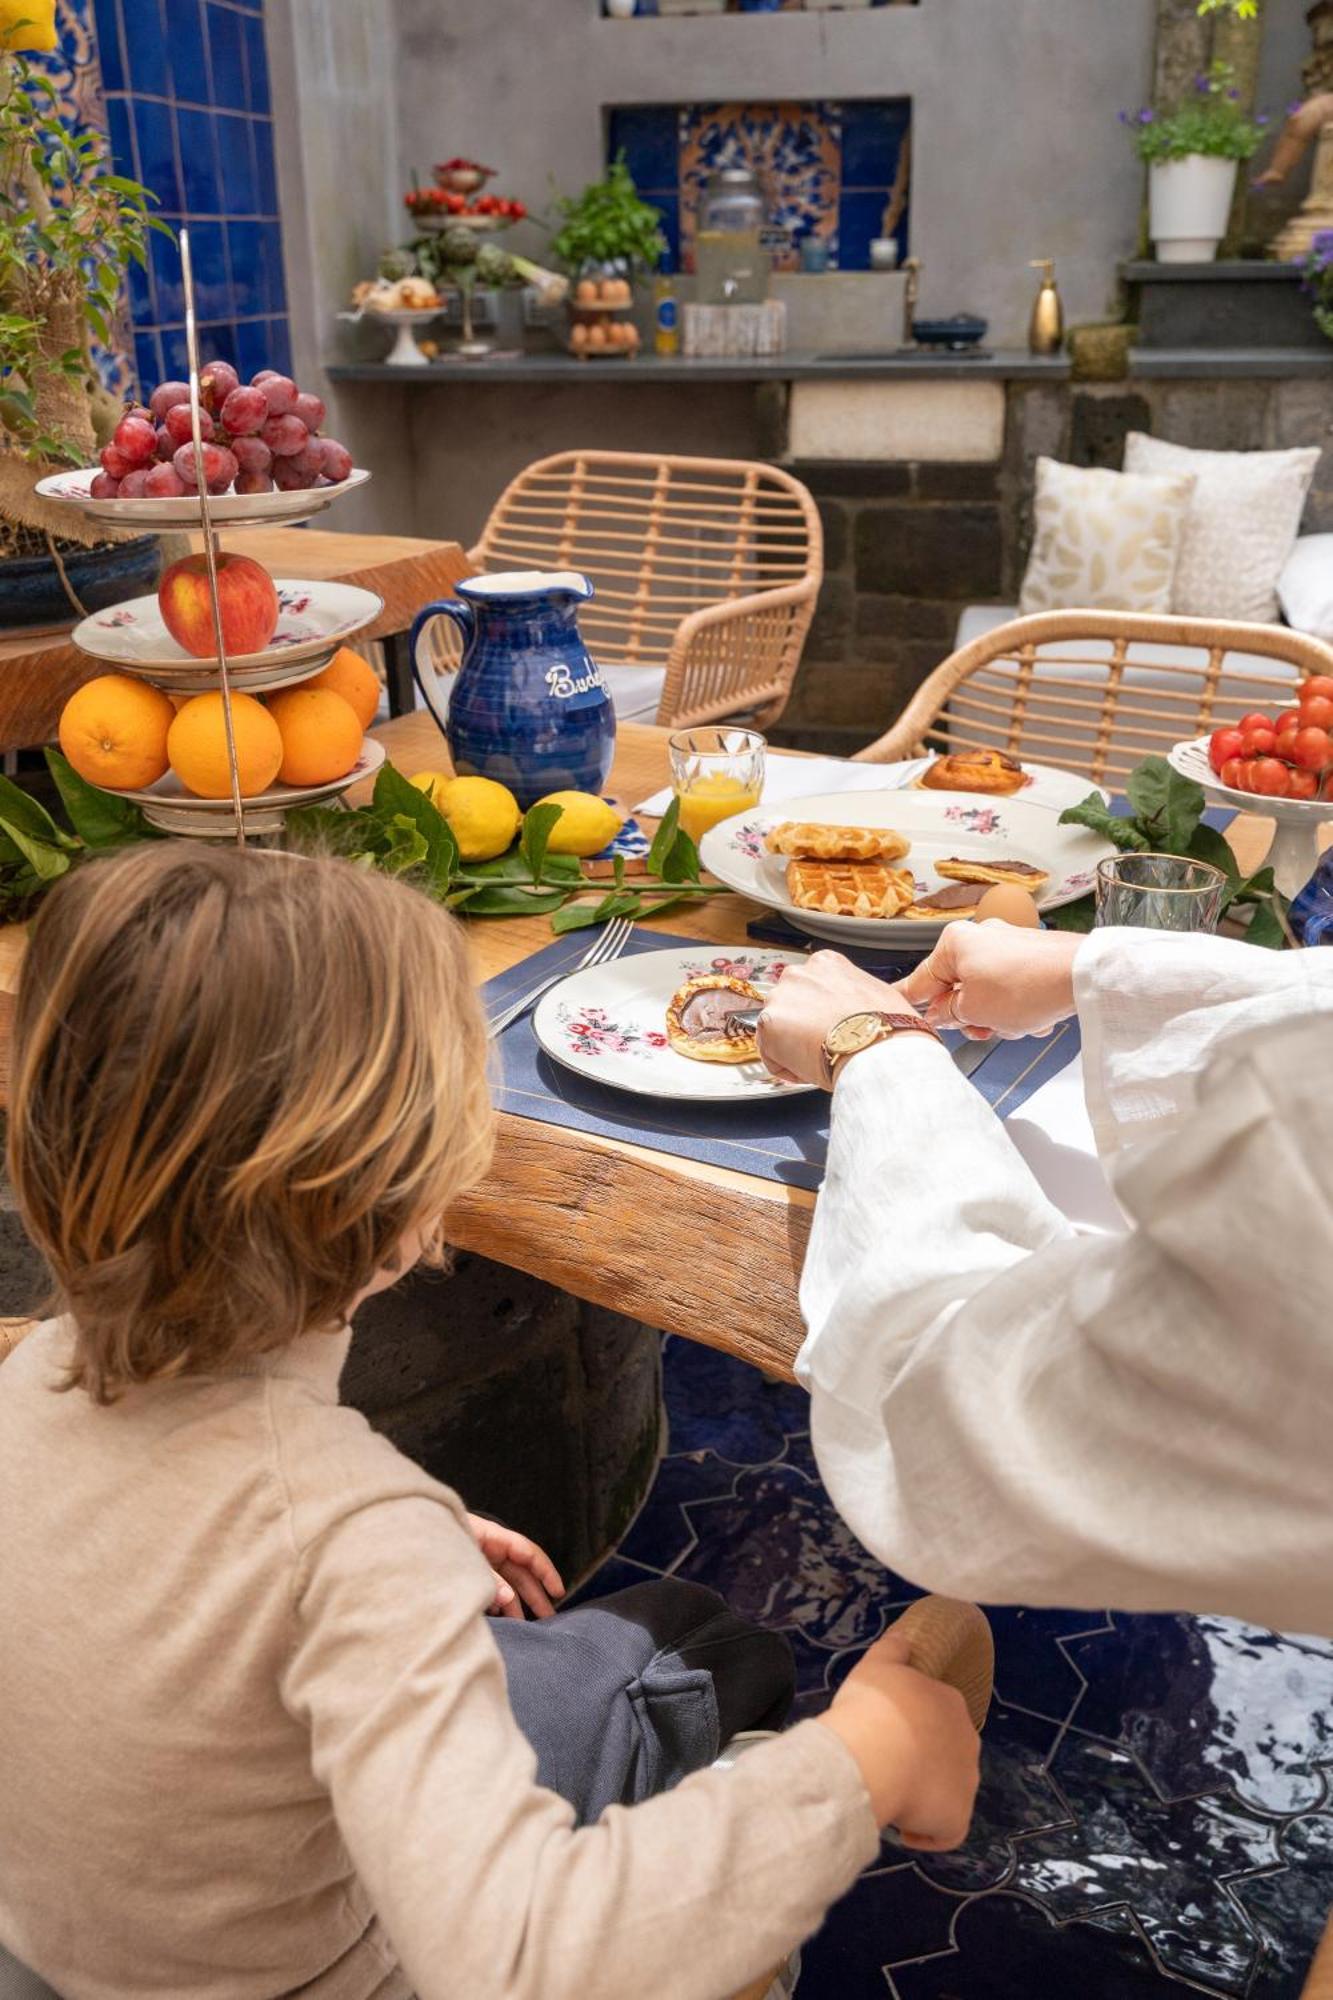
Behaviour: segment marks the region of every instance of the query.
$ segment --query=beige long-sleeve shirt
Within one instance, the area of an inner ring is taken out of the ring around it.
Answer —
[[[877,1850],[877,1832],[857,1767],[837,1737],[810,1721],[724,1770],[699,1773],[666,1796],[575,1831],[569,1807],[535,1783],[535,1758],[507,1708],[502,1664],[483,1615],[493,1585],[456,1500],[336,1400],[348,1336],[312,1336],[242,1372],[137,1389],[109,1409],[52,1387],[69,1335],[58,1321],[35,1332],[0,1370],[0,1461],[6,1472],[0,1543],[0,1942],[71,2000],[267,2000],[290,1993],[333,2000],[621,2000],[628,1993],[720,2000],[774,1964],[809,1931]]]
[[[1085,940],[1074,963],[1086,1088],[1094,1132],[1132,1230],[1122,1237],[1080,1238],[1047,1199],[999,1123],[937,1045],[908,1036],[848,1063],[836,1091],[828,1176],[818,1206],[801,1289],[809,1333],[797,1369],[811,1389],[814,1451],[832,1497],[858,1536],[882,1559],[924,1586],[984,1601],[1225,1613],[1289,1631],[1333,1632],[1333,1007],[1333,949],[1277,954],[1232,941],[1108,929]]]

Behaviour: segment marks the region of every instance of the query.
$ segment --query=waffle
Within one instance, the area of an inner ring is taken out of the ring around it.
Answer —
[[[836,862],[795,859],[788,862],[786,873],[787,890],[795,907],[850,917],[890,919],[900,914],[915,898],[915,883],[910,870],[889,868],[882,861]]]
[[[1050,881],[1049,872],[1027,863],[1011,859],[989,860],[950,857],[935,862],[936,873],[949,880],[970,884],[1011,884],[1026,890],[1036,897]]]
[[[784,822],[770,829],[765,839],[765,847],[769,853],[810,860],[860,862],[897,860],[909,853],[910,841],[896,830],[859,827],[842,827],[813,823]]]
[[[939,757],[930,765],[917,782],[920,787],[928,789],[973,791],[993,795],[1011,795],[1027,783],[1026,775],[1017,760],[995,749],[973,749]]]
[[[758,1053],[756,1032],[753,1027],[731,1030],[712,1028],[697,1033],[690,1019],[691,1004],[701,996],[716,991],[738,996],[747,1010],[764,1007],[764,996],[749,982],[722,974],[708,974],[689,980],[673,996],[666,1013],[666,1030],[670,1047],[679,1054],[700,1062],[742,1063],[754,1060]]]

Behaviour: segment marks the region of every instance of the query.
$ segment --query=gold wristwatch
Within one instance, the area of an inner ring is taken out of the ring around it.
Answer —
[[[831,1091],[842,1065],[848,1057],[900,1033],[923,1033],[936,1040],[940,1039],[933,1028],[919,1015],[906,1012],[863,1011],[854,1013],[837,1022],[825,1036],[821,1049],[821,1064],[824,1086]]]

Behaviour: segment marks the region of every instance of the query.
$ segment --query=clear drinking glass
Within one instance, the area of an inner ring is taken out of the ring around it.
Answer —
[[[1214,933],[1219,919],[1227,878],[1209,864],[1169,855],[1146,853],[1121,853],[1103,860],[1098,866],[1096,884],[1096,923],[1098,927],[1123,926],[1150,928],[1183,933]]]
[[[714,824],[758,805],[764,784],[766,741],[760,733],[744,729],[710,726],[674,733],[669,740],[672,786],[680,807],[679,824],[697,843]]]

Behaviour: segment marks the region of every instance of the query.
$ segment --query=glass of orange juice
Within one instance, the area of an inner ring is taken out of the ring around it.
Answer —
[[[675,732],[669,739],[673,791],[679,802],[679,825],[697,843],[713,825],[758,805],[764,784],[766,740],[757,732],[722,725]]]

